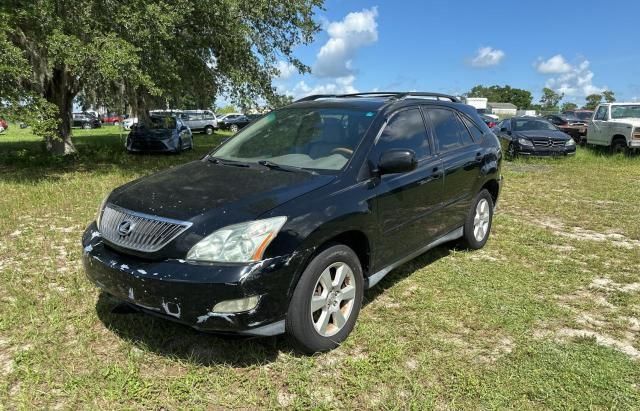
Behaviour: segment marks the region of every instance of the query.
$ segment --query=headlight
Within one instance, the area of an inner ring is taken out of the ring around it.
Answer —
[[[520,145],[525,146],[533,147],[533,143],[529,140],[524,138],[518,138],[518,141]]]
[[[95,221],[96,219],[96,224],[99,230],[101,217],[102,216],[102,212],[107,202],[107,201],[111,194],[111,192],[109,192],[104,198],[101,203],[97,211]]]
[[[574,140],[572,139],[574,138],[570,138],[565,144],[565,146],[572,147],[570,146],[575,146],[576,144]]]
[[[266,248],[275,237],[286,221],[285,216],[246,222],[225,227],[216,231],[203,239],[191,248],[187,255],[186,259],[190,261],[223,262],[247,262],[260,260]]]

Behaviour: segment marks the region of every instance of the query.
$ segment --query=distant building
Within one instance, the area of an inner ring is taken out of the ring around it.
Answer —
[[[536,110],[517,110],[516,116],[532,116],[534,117],[538,115],[537,114]]]
[[[517,113],[517,108],[514,104],[510,103],[504,103],[490,102],[487,104],[487,108],[490,113],[502,117],[511,116],[515,116]]]

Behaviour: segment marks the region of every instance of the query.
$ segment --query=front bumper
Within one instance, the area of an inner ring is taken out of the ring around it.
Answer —
[[[576,151],[576,146],[548,147],[537,147],[525,146],[519,144],[515,145],[516,155],[529,156],[562,156],[575,155]]]
[[[94,222],[85,231],[82,242],[84,248],[83,263],[88,279],[104,292],[135,306],[143,311],[205,331],[254,335],[276,335],[284,332],[284,321],[298,268],[301,264],[303,256],[296,253],[249,264],[222,264],[208,265],[191,263],[181,260],[150,261],[117,252],[104,243]],[[260,296],[258,305],[249,311],[237,313],[220,313],[212,312],[214,305],[222,301],[251,297]]]
[[[177,139],[175,142],[171,139],[165,139],[161,140],[157,139],[135,139],[127,138],[126,149],[131,152],[175,152],[177,149]]]

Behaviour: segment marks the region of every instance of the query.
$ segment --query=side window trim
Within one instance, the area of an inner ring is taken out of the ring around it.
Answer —
[[[484,137],[485,132],[477,124],[464,113],[460,112],[457,112],[458,116],[464,127],[466,129],[470,136],[473,143],[478,143],[481,141],[477,141],[475,137],[474,139],[474,134],[471,132],[469,123],[480,131],[480,134]]]

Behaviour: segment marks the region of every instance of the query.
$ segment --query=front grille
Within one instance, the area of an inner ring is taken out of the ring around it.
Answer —
[[[131,211],[108,203],[104,208],[100,222],[99,231],[104,239],[117,246],[143,252],[154,252],[159,250],[190,227],[192,223],[164,218]]]
[[[162,141],[154,140],[132,140],[132,148],[139,150],[150,150],[161,151],[167,149],[166,145]]]
[[[533,139],[532,141],[534,146],[536,147],[545,148],[555,148],[562,147],[567,143],[563,140],[543,139]]]

